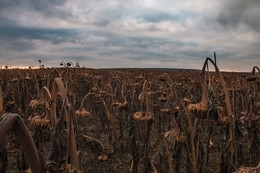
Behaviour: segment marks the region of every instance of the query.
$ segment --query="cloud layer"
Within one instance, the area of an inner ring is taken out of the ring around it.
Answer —
[[[215,0],[210,1],[204,0],[197,1],[189,0],[176,0],[172,1],[164,0],[159,1],[151,0],[138,1],[106,0],[47,0],[43,1],[23,0],[0,0],[0,65],[24,66],[37,65],[39,58],[47,66],[59,66],[60,61],[79,61],[82,66],[98,68],[103,67],[139,67],[194,68],[200,69],[205,58],[212,55],[216,50],[219,65],[221,70],[250,71],[253,66],[260,64],[260,0],[229,0],[222,2]]]

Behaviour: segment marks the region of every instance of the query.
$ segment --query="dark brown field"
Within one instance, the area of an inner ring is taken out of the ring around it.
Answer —
[[[212,60],[207,59],[201,72],[181,71],[157,71],[139,69],[100,70],[80,68],[34,69],[5,69],[0,71],[1,78],[0,99],[0,171],[9,173],[26,171],[39,172],[102,172],[120,173],[125,172],[204,172],[238,172],[244,170],[260,171],[260,78],[255,66],[253,72],[243,73],[221,73],[216,66],[216,72],[207,72],[207,63]]]

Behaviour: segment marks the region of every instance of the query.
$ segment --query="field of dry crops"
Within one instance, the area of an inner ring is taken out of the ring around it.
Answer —
[[[156,71],[140,69],[100,70],[81,68],[76,68],[4,69],[0,71],[0,172],[48,172],[139,172],[181,172],[223,172],[260,171],[260,86],[259,69],[254,67],[253,72],[243,73],[221,73],[216,65],[212,68],[217,72],[208,72],[208,62],[215,63],[210,59],[206,59],[201,72],[175,71]]]

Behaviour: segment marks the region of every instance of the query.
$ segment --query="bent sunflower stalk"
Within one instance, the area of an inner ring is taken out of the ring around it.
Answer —
[[[18,114],[7,113],[0,117],[0,143],[2,143],[4,138],[9,130],[13,130],[19,143],[21,144],[25,155],[25,157],[30,168],[33,173],[43,173],[45,172],[42,160],[41,160],[36,147],[22,119]]]

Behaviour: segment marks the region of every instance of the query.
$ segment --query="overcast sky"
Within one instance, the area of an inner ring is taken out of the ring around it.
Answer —
[[[260,0],[130,0],[38,0],[0,0],[0,65],[22,66],[37,65],[39,58],[47,66],[59,66],[60,61],[78,63],[82,66],[94,68],[113,67],[154,67],[177,68],[188,68],[201,69],[206,57],[213,57],[213,52],[217,52],[218,63],[220,70],[245,71],[251,71],[253,66],[260,64]]]

